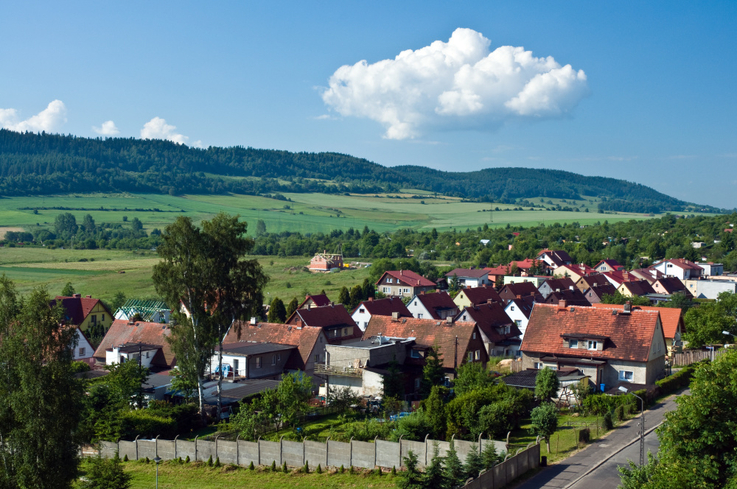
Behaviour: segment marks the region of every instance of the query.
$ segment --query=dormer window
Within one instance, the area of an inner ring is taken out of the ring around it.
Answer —
[[[574,339],[570,339],[569,342],[569,348],[578,348],[578,340]]]
[[[411,358],[417,359],[422,358],[422,357],[419,351],[415,350],[411,350],[410,354]]]
[[[598,350],[598,341],[594,340],[589,340],[587,343],[587,349],[590,350]]]

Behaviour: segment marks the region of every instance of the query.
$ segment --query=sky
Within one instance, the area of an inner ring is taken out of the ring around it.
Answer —
[[[548,168],[634,181],[689,202],[737,208],[737,2],[454,1],[298,2],[263,1],[177,2],[70,2],[5,2],[0,21],[0,127],[21,131],[42,131],[88,137],[162,138],[195,147],[237,146],[294,151],[345,153],[387,166],[419,165],[447,171],[468,171],[498,167]]]

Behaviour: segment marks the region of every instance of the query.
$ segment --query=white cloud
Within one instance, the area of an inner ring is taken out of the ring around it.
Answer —
[[[109,136],[113,136],[121,133],[112,120],[107,121],[102,123],[103,124],[99,127],[92,126],[93,131],[101,135]]]
[[[21,121],[17,109],[0,109],[0,127],[14,131],[21,132],[40,132],[44,131],[48,132],[52,132],[66,122],[66,108],[63,102],[59,100],[54,100],[41,112],[27,119]]]
[[[189,139],[189,137],[183,135],[175,132],[177,126],[170,125],[166,123],[165,119],[155,117],[148,122],[147,122],[141,130],[140,135],[142,139],[159,139],[168,140],[180,144],[186,144]]]
[[[387,128],[384,137],[391,139],[416,138],[429,128],[448,129],[466,128],[481,129],[493,128],[510,119],[560,118],[568,114],[589,91],[585,73],[568,65],[562,66],[551,57],[537,58],[521,47],[501,46],[490,52],[491,41],[472,29],[457,28],[448,42],[436,41],[422,49],[401,51],[395,58],[369,64],[363,60],[351,66],[343,65],[329,78],[329,88],[323,89],[322,98],[326,104],[341,115],[368,118],[381,123]]]

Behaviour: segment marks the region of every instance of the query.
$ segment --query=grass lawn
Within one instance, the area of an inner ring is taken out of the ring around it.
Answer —
[[[219,489],[225,487],[254,488],[280,488],[288,487],[292,489],[321,487],[325,489],[336,488],[385,488],[396,487],[396,478],[387,473],[378,476],[362,470],[352,475],[346,470],[343,474],[325,471],[321,475],[314,472],[315,467],[311,467],[312,472],[308,474],[298,473],[294,470],[290,473],[272,472],[268,470],[250,470],[246,468],[233,466],[209,467],[203,463],[178,464],[172,460],[159,464],[159,487],[163,489],[169,488],[182,489]],[[125,471],[132,476],[132,489],[154,487],[156,479],[156,468],[154,463],[131,462],[124,462]]]

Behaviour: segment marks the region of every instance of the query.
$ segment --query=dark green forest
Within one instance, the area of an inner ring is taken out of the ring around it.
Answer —
[[[301,153],[240,147],[197,149],[167,141],[118,138],[94,139],[63,135],[23,133],[0,129],[0,196],[18,196],[74,193],[82,191],[182,194],[214,194],[233,193],[254,195],[278,192],[373,193],[412,188],[478,201],[512,203],[535,197],[577,199],[585,196],[601,198],[600,210],[649,213],[702,211],[717,212],[715,208],[687,203],[663,194],[643,185],[610,178],[584,176],[564,171],[517,168],[497,168],[471,172],[444,172],[418,166],[385,167],[367,160],[336,153]]]

